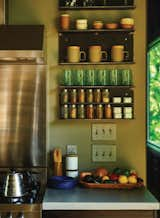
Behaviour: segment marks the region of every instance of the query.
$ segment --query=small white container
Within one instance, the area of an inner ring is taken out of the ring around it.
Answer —
[[[113,116],[113,118],[117,119],[121,119],[122,117],[122,113],[114,113]]]
[[[124,107],[124,114],[131,113],[132,115],[132,107]]]
[[[117,113],[118,114],[122,113],[122,107],[113,107],[113,113]]]
[[[77,19],[76,22],[76,29],[81,30],[83,30],[88,28],[88,20],[86,19]]]
[[[74,178],[78,177],[78,170],[73,170],[75,171],[66,171],[66,176],[68,176]]]
[[[124,115],[124,119],[132,119],[133,117],[132,113],[125,113]]]
[[[121,103],[122,99],[121,97],[113,97],[113,103]]]
[[[68,171],[73,170],[78,170],[78,156],[76,155],[72,155],[70,154],[66,156],[66,170],[70,170]]]
[[[132,103],[132,97],[123,97],[123,103]]]

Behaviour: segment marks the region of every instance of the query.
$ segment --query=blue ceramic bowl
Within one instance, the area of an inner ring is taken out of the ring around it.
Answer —
[[[63,176],[54,176],[48,179],[48,187],[50,188],[65,189],[70,189],[75,187],[78,181],[77,180],[77,179],[71,177]]]

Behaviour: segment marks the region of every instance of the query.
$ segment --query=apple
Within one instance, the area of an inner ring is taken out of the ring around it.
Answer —
[[[108,175],[108,170],[107,169],[103,167],[99,167],[98,169],[97,167],[93,173],[94,176],[97,177],[103,177],[107,175]]]

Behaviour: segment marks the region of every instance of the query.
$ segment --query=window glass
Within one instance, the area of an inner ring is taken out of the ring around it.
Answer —
[[[154,42],[150,47],[148,54],[148,88],[147,86],[148,96],[147,114],[148,120],[148,137],[147,137],[149,142],[155,145],[160,147],[160,39]]]

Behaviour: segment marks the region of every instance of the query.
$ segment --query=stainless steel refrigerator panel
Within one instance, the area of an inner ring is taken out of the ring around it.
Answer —
[[[45,138],[46,121],[45,117],[46,109],[45,111],[46,103],[46,90],[45,65],[27,64],[5,64],[0,66],[0,167],[42,167],[46,166]]]

